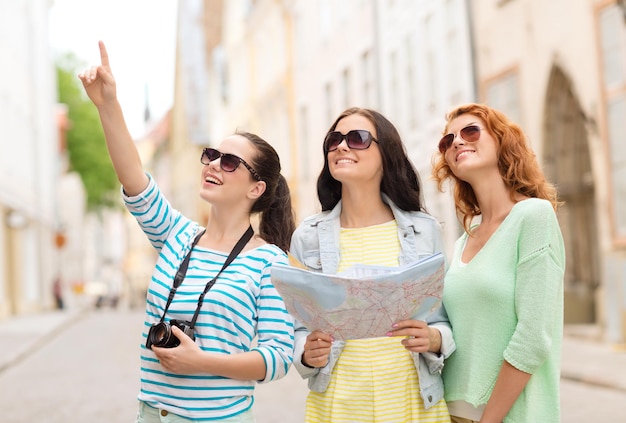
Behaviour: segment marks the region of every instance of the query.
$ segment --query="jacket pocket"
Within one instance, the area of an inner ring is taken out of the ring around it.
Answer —
[[[314,251],[316,252],[311,252],[304,254],[303,263],[309,270],[317,272],[321,272],[322,268],[320,256],[318,251]]]

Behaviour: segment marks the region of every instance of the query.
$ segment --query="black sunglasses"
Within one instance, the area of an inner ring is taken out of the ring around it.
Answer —
[[[326,153],[336,150],[343,140],[345,139],[348,147],[351,149],[362,150],[369,148],[373,140],[377,144],[378,142],[368,130],[352,130],[345,134],[338,131],[334,131],[327,134],[324,143],[324,149]]]
[[[473,124],[465,127],[460,130],[458,135],[463,141],[470,142],[476,142],[480,138],[481,128],[477,125]],[[438,145],[438,148],[441,154],[444,154],[452,145],[456,136],[452,133],[449,133],[441,138]]]
[[[220,168],[226,172],[234,172],[238,168],[239,164],[243,164],[257,181],[261,181],[262,180],[259,174],[243,159],[233,154],[223,153],[216,149],[212,148],[204,148],[201,157],[201,163],[208,166],[213,161],[220,159]]]

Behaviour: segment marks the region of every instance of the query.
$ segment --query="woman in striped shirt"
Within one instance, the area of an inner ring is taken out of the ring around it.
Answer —
[[[418,175],[406,154],[405,148],[395,127],[381,114],[368,109],[352,108],[342,113],[328,130],[323,147],[325,164],[316,184],[323,212],[306,219],[296,230],[292,238],[291,253],[311,270],[334,274],[358,263],[391,266],[404,265],[442,251],[444,247],[440,227],[436,220],[424,212]],[[296,326],[296,348],[294,354],[294,364],[303,378],[309,378],[310,392],[307,399],[306,422],[450,422],[443,394],[443,385],[440,372],[445,358],[454,351],[454,343],[445,311],[440,307],[426,321],[410,320],[399,322],[390,327],[387,337],[333,342],[332,335]]]
[[[79,75],[88,95],[99,111],[111,160],[122,186],[125,203],[159,254],[147,293],[146,314],[143,336],[150,341],[141,348],[141,384],[137,422],[252,422],[253,389],[256,383],[272,381],[285,376],[292,361],[294,334],[293,320],[286,311],[283,301],[271,283],[270,270],[274,263],[287,264],[286,252],[295,225],[287,183],[280,173],[280,161],[275,151],[269,144],[253,134],[239,133],[225,138],[217,149],[205,148],[202,153],[202,181],[200,196],[211,205],[205,229],[172,208],[151,177],[144,172],[137,150],[127,128],[116,95],[116,90],[105,46],[100,42],[101,64]],[[251,216],[260,212],[259,235],[251,236]],[[176,274],[186,266],[187,271],[177,290],[173,288]],[[182,332],[171,319],[185,321],[192,330]],[[159,328],[169,328],[170,341],[164,343]],[[231,251],[235,259],[223,268]],[[238,255],[233,246],[242,246]]]

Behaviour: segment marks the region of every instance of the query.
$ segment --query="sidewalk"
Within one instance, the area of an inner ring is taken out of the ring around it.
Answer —
[[[0,338],[2,341],[2,346],[0,349],[0,374],[10,367],[24,358],[32,351],[36,350],[54,337],[78,319],[88,311],[77,308],[55,311],[51,311],[9,318],[4,320],[0,320]]]
[[[562,378],[589,384],[615,389],[626,392],[626,347],[597,342],[597,329],[592,326],[566,326],[564,333],[562,359]],[[0,373],[27,356],[29,352],[42,346],[69,325],[81,318],[89,310],[81,309],[69,309],[69,310],[45,312],[40,314],[11,318],[0,321],[0,337],[2,344],[0,351]]]
[[[616,389],[626,392],[626,345],[614,345],[599,341],[599,333],[596,327],[589,325],[567,325],[565,329],[562,350],[561,378],[608,388]]]

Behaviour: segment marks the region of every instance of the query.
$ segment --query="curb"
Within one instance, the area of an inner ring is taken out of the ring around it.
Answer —
[[[79,319],[83,319],[89,312],[89,309],[85,308],[67,314],[67,315],[48,330],[33,336],[32,340],[21,345],[12,353],[10,353],[0,361],[0,375],[11,367],[16,365],[50,342],[70,326],[76,323]]]
[[[607,380],[600,377],[592,377],[588,375],[580,374],[574,372],[566,371],[561,370],[561,379],[567,380],[603,388],[620,391],[622,392],[626,392],[626,386],[622,386],[612,381]]]

